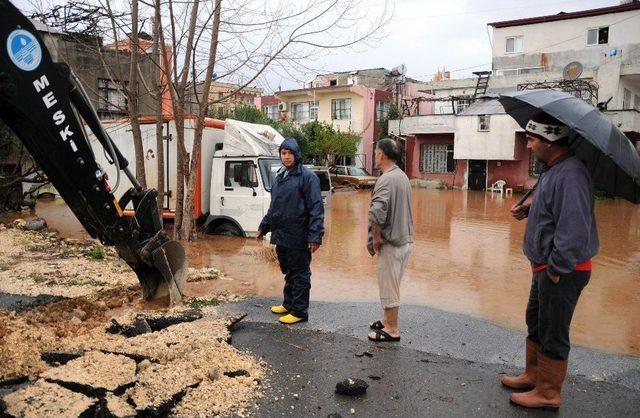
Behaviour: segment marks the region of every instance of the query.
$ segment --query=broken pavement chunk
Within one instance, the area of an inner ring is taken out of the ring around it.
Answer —
[[[202,312],[198,310],[192,309],[180,312],[164,314],[146,315],[142,315],[153,331],[159,331],[173,325],[188,322],[192,322],[202,318],[203,316]]]
[[[140,414],[145,415],[160,416],[171,408],[185,395],[188,388],[194,387],[202,380],[193,374],[193,369],[186,367],[186,362],[173,362],[166,365],[158,364],[152,364],[143,371],[140,372],[138,381],[134,386],[126,391],[126,395],[136,406],[136,411]]]
[[[357,396],[365,394],[368,387],[368,384],[364,380],[360,379],[346,379],[336,384],[336,393],[343,395],[352,396]]]
[[[139,315],[131,324],[127,324],[123,325],[116,320],[112,318],[111,323],[105,330],[107,332],[113,334],[121,334],[127,337],[132,337],[143,334],[152,332],[152,329],[144,318]]]
[[[106,408],[108,412],[107,416],[118,418],[124,418],[135,417],[136,413],[135,409],[122,397],[111,395],[113,394],[108,394],[105,398],[106,404]]]
[[[72,360],[76,359],[84,355],[84,349],[78,349],[71,351],[57,351],[43,352],[41,355],[41,359],[50,365],[55,366],[59,365],[63,365],[67,363]]]
[[[89,413],[96,406],[97,400],[86,396],[80,393],[74,392],[55,384],[48,383],[42,380],[38,380],[35,384],[26,387],[17,391],[4,396],[3,400],[6,408],[4,412],[10,416],[27,418],[56,417],[76,417]]]
[[[106,354],[92,350],[82,357],[70,361],[65,365],[47,370],[40,376],[48,381],[57,383],[66,387],[95,396],[103,396],[108,391],[112,392],[122,390],[136,381],[136,365],[135,361],[127,357],[111,354]]]
[[[248,371],[240,369],[240,370],[225,372],[224,375],[229,377],[232,378],[243,376],[249,377],[250,375],[250,373]]]

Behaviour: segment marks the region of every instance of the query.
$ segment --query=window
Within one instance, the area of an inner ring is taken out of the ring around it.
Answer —
[[[587,30],[587,45],[589,46],[603,44],[607,44],[608,42],[609,27],[607,25],[606,27],[592,28]]]
[[[478,118],[478,131],[481,132],[489,132],[490,130],[490,115],[480,115]]]
[[[332,119],[337,120],[346,120],[351,119],[351,99],[333,99],[332,102]]]
[[[457,114],[461,112],[465,109],[470,106],[471,102],[471,100],[469,99],[458,99],[456,103],[456,112]]]
[[[377,101],[376,104],[376,120],[380,121],[383,119],[387,118],[389,111],[390,107],[390,103],[389,102]]]
[[[356,167],[349,167],[348,170],[350,176],[370,176],[370,175],[364,168]]]
[[[218,92],[218,100],[222,100],[224,96],[224,93],[222,92]]]
[[[631,91],[625,88],[623,90],[623,100],[622,109],[631,109]]]
[[[317,120],[318,118],[318,102],[310,102],[309,104],[310,108],[309,115],[311,120]]]
[[[515,36],[513,37],[507,37],[506,40],[506,53],[522,53],[523,51],[523,36]]]
[[[640,111],[640,95],[634,95],[634,109]]]
[[[291,107],[292,115],[293,120],[297,122],[306,122],[317,119],[318,106],[317,102],[302,102],[298,103],[293,103]]]
[[[273,104],[271,105],[267,105],[263,106],[263,112],[267,118],[276,121],[279,119],[279,115],[278,106],[277,104]]]
[[[230,161],[225,163],[225,176],[224,181],[225,187],[229,187],[233,188],[238,187],[245,187],[250,188],[257,187],[258,185],[256,170],[253,161]]]
[[[265,189],[268,191],[270,191],[276,176],[282,165],[281,161],[276,158],[271,159],[259,159],[258,163],[260,168],[261,175]]]
[[[335,86],[339,85],[337,83],[337,79],[333,79],[332,81],[331,79],[329,85],[331,86]]]
[[[529,167],[529,175],[533,177],[539,177],[542,171],[543,164],[536,158],[533,152],[530,152]]]
[[[419,164],[419,171],[429,173],[453,173],[455,170],[455,161],[453,157],[453,144],[421,144],[421,158]]]
[[[123,84],[117,80],[106,79],[98,78],[98,110],[105,111],[120,112],[125,113],[128,109],[128,101],[124,89],[128,88],[128,81]]]

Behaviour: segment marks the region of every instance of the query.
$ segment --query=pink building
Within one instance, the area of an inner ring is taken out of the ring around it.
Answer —
[[[315,119],[332,125],[336,129],[357,134],[362,138],[355,158],[342,158],[341,164],[354,165],[366,168],[369,172],[373,172],[373,160],[374,144],[378,139],[383,128],[381,121],[387,117],[392,103],[397,105],[399,111],[407,114],[429,114],[433,112],[432,102],[422,102],[412,101],[417,97],[431,97],[427,94],[420,92],[417,81],[408,79],[402,75],[398,76],[392,71],[381,68],[375,69],[326,74],[317,76],[306,88],[278,92],[271,96],[256,97],[255,104],[272,120],[288,120],[298,123],[305,123]]]

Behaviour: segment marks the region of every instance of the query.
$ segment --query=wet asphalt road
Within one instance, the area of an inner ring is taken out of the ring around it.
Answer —
[[[267,311],[274,299],[256,298],[224,306],[225,310],[248,312],[248,317],[235,327],[233,345],[263,358],[271,367],[267,394],[258,404],[258,416],[327,416],[335,412],[348,417],[352,407],[356,416],[581,416],[636,416],[640,410],[640,358],[605,353],[574,346],[569,367],[570,374],[563,391],[563,405],[559,412],[527,410],[508,403],[508,390],[499,384],[499,374],[514,371],[523,365],[524,336],[520,332],[504,328],[484,320],[421,306],[405,306],[401,307],[402,342],[398,344],[376,344],[366,341],[367,323],[377,318],[378,306],[372,303],[327,303],[313,302],[309,323],[283,327],[276,323],[276,316]],[[370,384],[367,394],[356,399],[335,394],[335,383],[346,378],[362,378]],[[359,357],[365,350],[373,355]]]

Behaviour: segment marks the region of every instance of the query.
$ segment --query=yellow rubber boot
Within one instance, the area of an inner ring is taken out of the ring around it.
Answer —
[[[307,318],[303,318],[297,317],[291,314],[287,314],[279,318],[279,321],[284,324],[294,324],[299,322],[303,322],[307,321]]]
[[[288,312],[288,310],[282,305],[278,305],[276,306],[272,306],[271,308],[271,312],[275,314],[287,314]]]

